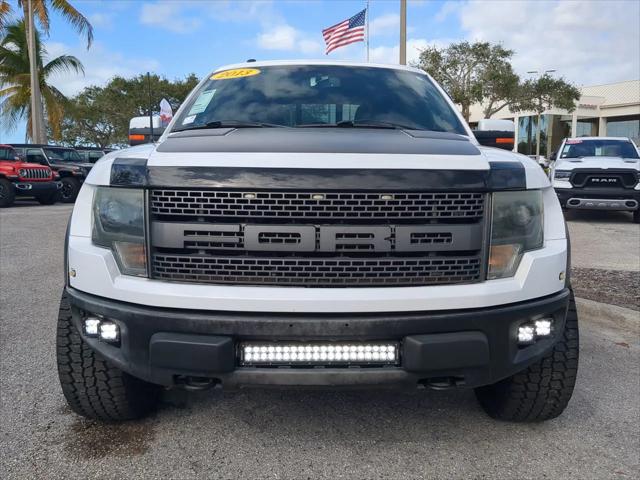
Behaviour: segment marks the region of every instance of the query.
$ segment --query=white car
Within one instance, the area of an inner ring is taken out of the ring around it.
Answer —
[[[578,321],[569,279],[569,242],[560,205],[548,178],[533,160],[513,152],[481,146],[449,98],[430,76],[412,67],[318,61],[250,62],[223,67],[209,74],[188,97],[158,142],[113,152],[98,161],[83,186],[71,217],[66,244],[66,283],[58,316],[57,359],[63,392],[72,409],[82,415],[107,421],[142,417],[156,405],[161,388],[321,387],[474,388],[481,404],[492,417],[515,421],[537,421],[556,417],[566,408],[575,384],[578,362]]]
[[[619,137],[581,137],[565,139],[558,152],[552,171],[553,184],[563,209],[613,210],[633,212],[633,221],[640,224],[640,153],[637,147],[629,138]]]

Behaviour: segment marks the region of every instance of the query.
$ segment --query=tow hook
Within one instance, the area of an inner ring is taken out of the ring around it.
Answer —
[[[175,381],[176,385],[190,391],[197,391],[206,390],[211,388],[220,383],[219,380],[213,378],[203,377],[187,376],[179,375],[175,377]]]
[[[445,390],[458,387],[464,387],[466,384],[464,377],[436,377],[434,378],[423,379],[418,382],[423,386],[435,390]]]

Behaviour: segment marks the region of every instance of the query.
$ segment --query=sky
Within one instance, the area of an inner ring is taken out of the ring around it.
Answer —
[[[76,55],[84,64],[85,76],[71,75],[54,77],[51,82],[65,94],[72,96],[88,85],[103,85],[114,75],[131,76],[149,71],[171,79],[184,77],[193,71],[200,78],[221,65],[256,59],[325,58],[321,30],[352,16],[364,8],[366,0],[338,0],[72,0],[72,4],[87,17],[94,27],[94,43],[88,51],[84,40],[58,15],[52,14],[50,34],[45,40],[49,58],[64,54]],[[528,71],[556,70],[555,74],[579,85],[595,85],[640,78],[640,2],[636,0],[523,0],[519,1],[493,0],[478,1],[474,0],[409,0],[407,11],[407,56],[409,62],[416,61],[421,49],[429,45],[445,46],[461,40],[497,42],[515,51],[513,66],[519,74],[526,77]],[[370,0],[370,60],[381,63],[397,63],[399,46],[399,0]],[[328,58],[362,61],[366,59],[365,43],[356,43],[332,52]],[[0,125],[0,143],[23,142],[25,137],[24,125],[9,133]]]

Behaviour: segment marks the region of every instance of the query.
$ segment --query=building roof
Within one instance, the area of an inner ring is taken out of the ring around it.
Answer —
[[[628,81],[601,85],[589,86],[585,86],[580,89],[583,96],[591,96],[602,97],[605,99],[603,104],[600,105],[601,109],[614,106],[640,104],[640,80],[633,80]]]

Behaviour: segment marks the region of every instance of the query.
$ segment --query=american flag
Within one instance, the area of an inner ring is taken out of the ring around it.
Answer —
[[[355,42],[364,41],[365,35],[366,8],[352,17],[322,31],[326,46],[326,55],[338,48]]]

